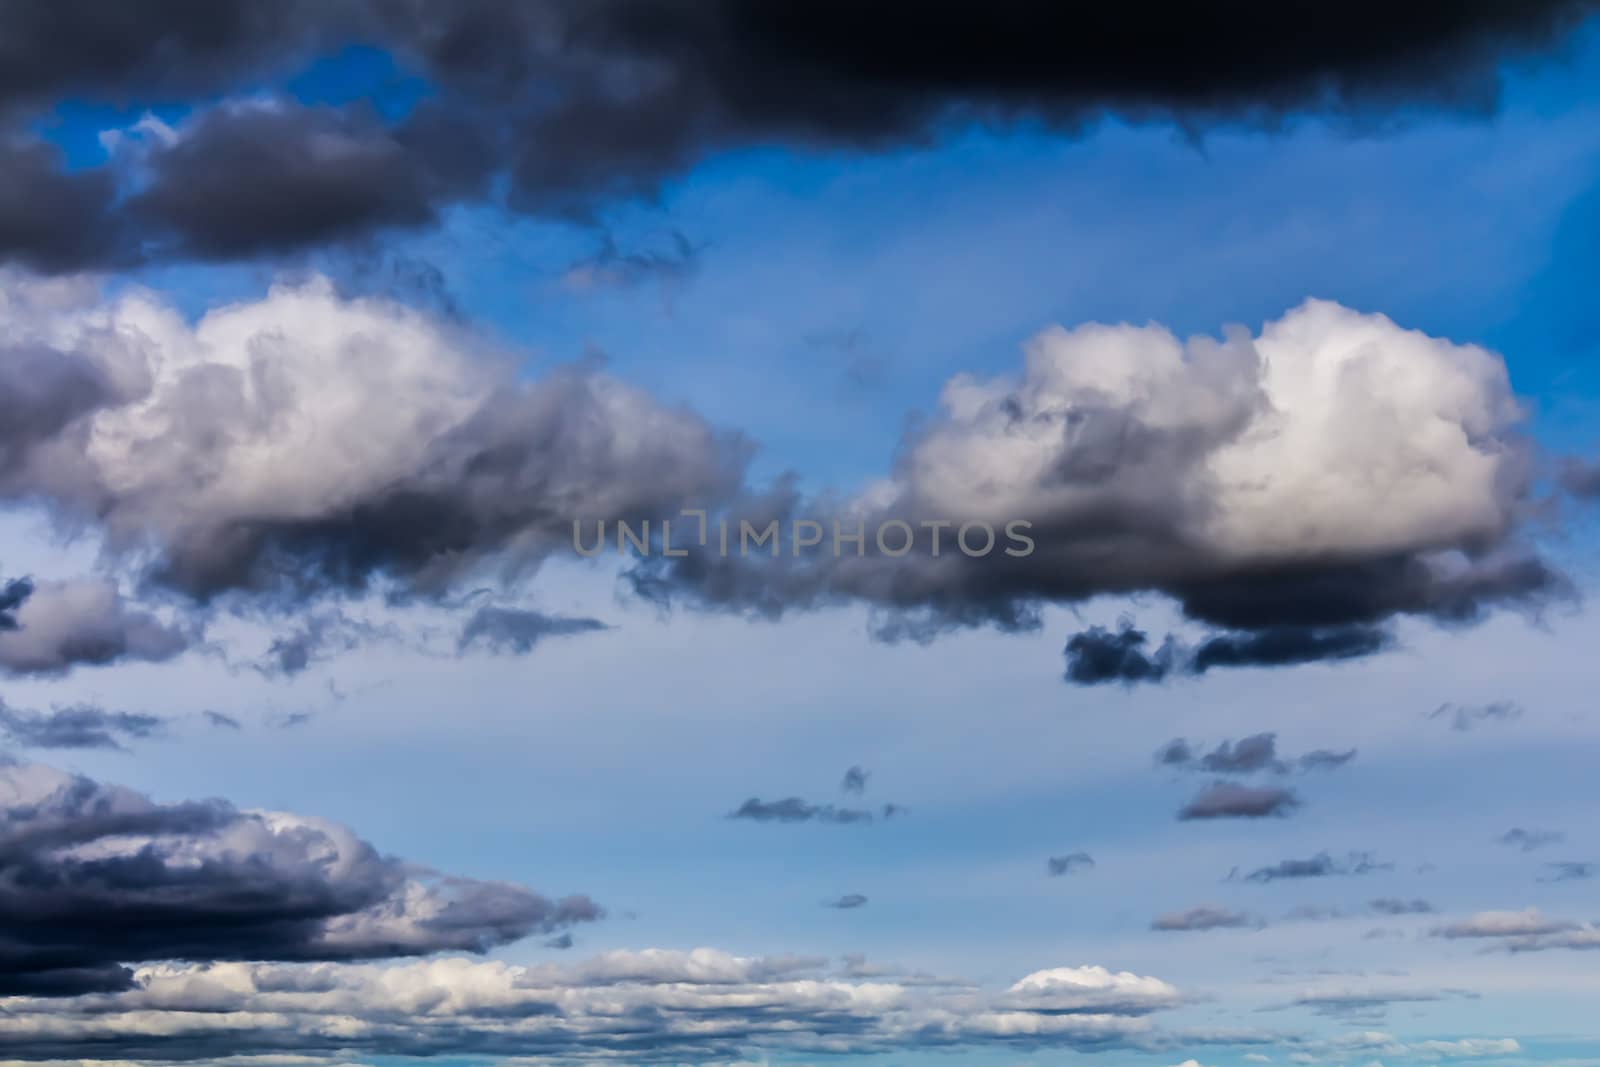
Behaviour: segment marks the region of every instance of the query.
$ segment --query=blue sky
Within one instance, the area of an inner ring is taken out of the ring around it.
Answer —
[[[879,604],[866,595],[764,621],[685,599],[663,608],[630,593],[623,562],[554,553],[515,573],[492,560],[443,591],[403,583],[290,605],[160,585],[165,516],[146,517],[130,549],[109,518],[73,514],[71,494],[11,493],[0,526],[0,580],[28,575],[42,587],[97,574],[161,620],[204,627],[182,654],[1,674],[0,710],[93,707],[161,716],[163,729],[120,746],[33,750],[16,734],[15,754],[172,803],[206,797],[345,824],[381,851],[455,876],[593,897],[607,917],[572,928],[570,949],[537,935],[490,945],[489,960],[566,967],[609,953],[707,948],[741,957],[822,956],[818,981],[862,981],[830,967],[860,953],[916,998],[918,975],[950,976],[995,992],[1036,971],[1097,966],[1171,982],[1184,998],[1151,1014],[1161,1038],[1078,1042],[798,1046],[758,1033],[740,1048],[744,1061],[1243,1067],[1246,1063],[1573,1065],[1600,1061],[1592,952],[1443,932],[1487,914],[1528,910],[1594,932],[1594,866],[1561,880],[1557,863],[1600,865],[1591,755],[1600,732],[1591,697],[1593,502],[1560,492],[1553,476],[1566,457],[1594,457],[1600,335],[1589,291],[1600,250],[1600,38],[1589,27],[1560,61],[1508,70],[1492,117],[1399,111],[1377,132],[1303,115],[1278,132],[1223,127],[1190,139],[1167,125],[1104,120],[1075,138],[1029,123],[999,131],[954,125],[924,144],[873,151],[752,144],[723,149],[666,180],[656,198],[617,200],[587,223],[518,213],[475,199],[448,204],[437,222],[279,256],[210,263],[181,258],[84,273],[97,308],[132,293],[197,328],[227,305],[273,308],[268,289],[323,275],[345,297],[415,306],[466,350],[509,359],[520,383],[592,367],[756,447],[743,481],[758,488],[791,471],[814,501],[860,493],[917,453],[916,427],[939,421],[940,390],[957,375],[1013,379],[1028,341],[1053,324],[1162,323],[1181,338],[1239,323],[1254,333],[1311,297],[1386,316],[1403,328],[1496,352],[1527,415],[1537,507],[1519,515],[1523,538],[1572,579],[1571,596],[1491,607],[1467,623],[1407,612],[1383,619],[1393,644],[1368,658],[1210,672],[1154,684],[1068,685],[1062,647],[1070,635],[1135,617],[1141,629],[1199,642],[1215,630],[1155,584],[1045,602],[1037,630],[955,627],[928,643],[873,640]],[[357,102],[397,125],[438,88],[375,49],[351,48],[226,92],[60,100],[33,128],[78,171],[110,166],[100,136],[152,112],[169,127],[252,92],[337,108]],[[1240,779],[1293,788],[1303,803],[1284,818],[1175,819],[1212,773],[1156,765],[1155,751],[1179,736],[1201,749],[1267,732],[1282,756],[1356,749],[1347,767]],[[485,602],[606,627],[540,639],[525,655],[455,642],[462,617]],[[730,819],[746,797],[905,811],[867,825]],[[1248,872],[1319,855],[1372,858],[1372,872],[1251,882]],[[320,616],[338,633],[301,669],[274,669],[271,643]],[[1153,921],[1205,905],[1236,914],[1232,928],[1164,932]],[[1498,840],[1515,826],[1562,835],[1531,851]],[[357,1043],[330,1062],[412,1062]],[[1047,859],[1083,851],[1093,868],[1051,877]],[[1426,913],[1388,917],[1372,901],[1427,901]],[[670,1048],[641,1062],[735,1062]],[[374,409],[407,403],[403,384],[365,398]],[[7,267],[6,294],[39,283],[25,267]],[[18,1061],[65,1059],[21,1038]],[[859,796],[840,787],[850,766],[871,772]],[[516,1060],[494,1047],[459,1063]],[[239,729],[207,726],[208,710],[237,719]],[[848,893],[868,898],[859,908],[825,907]],[[124,1061],[167,1062],[136,1044]]]

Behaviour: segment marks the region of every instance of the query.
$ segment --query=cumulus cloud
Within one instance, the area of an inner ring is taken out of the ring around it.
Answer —
[[[139,989],[130,965],[167,960],[341,961],[424,955],[442,951],[482,952],[537,932],[552,932],[601,917],[601,910],[585,896],[548,899],[518,886],[441,875],[381,854],[346,828],[320,819],[270,812],[241,811],[220,800],[163,804],[126,789],[36,764],[0,765],[0,908],[17,921],[0,948],[0,994],[54,996]]]
[[[1288,815],[1302,804],[1294,790],[1277,787],[1256,787],[1234,782],[1219,781],[1205,787],[1180,809],[1178,818],[1185,821],[1221,818],[1257,818]]]
[[[1041,604],[1147,591],[1164,592],[1211,635],[1193,649],[1177,638],[1154,645],[1129,623],[1119,632],[1092,629],[1068,642],[1069,681],[1154,681],[1203,666],[1345,657],[1377,650],[1384,642],[1330,637],[1352,628],[1372,631],[1403,615],[1466,624],[1498,605],[1536,605],[1570,587],[1522,541],[1530,453],[1502,360],[1488,351],[1403,329],[1388,319],[1313,299],[1267,323],[1256,336],[1240,328],[1183,342],[1161,326],[1091,325],[1046,330],[1027,343],[1021,376],[991,380],[959,375],[944,386],[939,413],[903,440],[893,473],[842,505],[808,500],[786,484],[731,505],[725,517],[734,530],[815,517],[847,533],[866,530],[862,543],[809,554],[726,553],[691,544],[686,558],[644,560],[631,576],[640,594],[763,616],[852,599],[874,607],[879,636],[925,638],[959,625],[1036,628]],[[988,554],[960,550],[957,535],[966,526],[978,547],[986,543],[983,523],[999,542]],[[1013,521],[1024,521],[1031,552],[999,536]],[[1305,657],[1290,656],[1285,627],[1301,635]]]
[[[554,551],[571,551],[573,519],[643,520],[717,497],[739,482],[746,448],[683,411],[667,408],[589,366],[561,368],[534,382],[518,380],[510,363],[459,328],[383,299],[344,299],[324,280],[275,287],[263,298],[213,309],[192,324],[153,294],[133,289],[106,301],[88,284],[47,283],[0,277],[0,347],[31,350],[56,372],[59,415],[25,429],[0,466],[0,497],[47,503],[62,523],[98,525],[112,558],[142,563],[145,579],[203,600],[238,591],[275,595],[363,590],[382,580],[401,593],[436,593],[466,573],[492,566],[502,578],[530,570]]]
[[[1036,972],[1002,990],[946,989],[889,977],[863,979],[821,972],[819,960],[748,958],[705,949],[618,951],[572,966],[524,966],[449,958],[400,964],[160,964],[139,968],[125,991],[66,998],[19,997],[8,1002],[7,1037],[10,1054],[27,1058],[150,1062],[218,1060],[248,1050],[253,1056],[537,1058],[642,1063],[729,1063],[752,1047],[787,1056],[920,1054],[951,1050],[1144,1048],[1170,1040],[1147,1016],[1183,1003],[1181,991],[1156,978],[1092,967],[1065,967]]]
[[[0,253],[51,270],[176,255],[218,258],[314,247],[391,227],[426,224],[451,202],[488,196],[511,210],[590,218],[607,201],[646,194],[714,152],[757,144],[868,150],[924,141],[959,123],[1036,122],[1069,136],[1110,114],[1134,122],[1168,122],[1194,133],[1217,124],[1275,125],[1298,113],[1331,113],[1370,129],[1370,118],[1422,106],[1472,114],[1492,109],[1502,61],[1553,49],[1590,9],[1585,0],[1542,0],[1518,5],[1428,3],[1397,10],[1370,4],[1285,19],[1265,0],[1205,14],[1181,7],[1163,12],[1164,32],[1153,42],[1143,12],[1111,8],[1052,9],[1026,3],[856,6],[833,2],[770,10],[728,0],[686,10],[663,0],[565,1],[505,6],[471,2],[274,4],[261,11],[217,12],[160,4],[139,17],[78,0],[14,18],[0,116],[17,129],[64,98],[118,102],[182,94],[225,101],[156,136],[143,153],[115,152],[106,167],[69,169],[55,149],[18,132],[10,137],[0,194]],[[354,42],[377,46],[431,90],[398,120],[364,97],[338,107],[230,98]]]
[[[29,579],[17,579],[7,583],[0,595],[0,670],[15,675],[60,675],[80,666],[97,666],[126,661],[161,662],[174,658],[199,642],[198,627],[184,621],[169,623],[127,602],[113,582],[97,579],[36,583]]]

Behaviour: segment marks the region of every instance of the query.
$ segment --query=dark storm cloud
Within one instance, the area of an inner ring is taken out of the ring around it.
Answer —
[[[111,711],[94,704],[79,704],[54,708],[48,712],[13,708],[0,699],[0,736],[20,747],[50,749],[101,749],[122,750],[126,741],[147,739],[160,734],[168,724],[166,719],[151,714]]]
[[[517,886],[436,875],[380,853],[344,829],[326,823],[240,811],[221,801],[159,805],[132,791],[31,764],[0,765],[5,801],[0,810],[0,909],[14,921],[0,948],[0,969],[11,993],[54,996],[134,987],[126,965],[159,960],[354,960],[423,955],[442,950],[480,952],[527,936],[597,919],[603,912],[585,896],[550,900]]]
[[[1524,709],[1513,701],[1503,700],[1482,704],[1461,705],[1449,703],[1441,704],[1427,716],[1431,719],[1444,719],[1449,722],[1453,730],[1465,732],[1485,723],[1514,721],[1523,717]]]
[[[1342,859],[1323,852],[1306,859],[1288,859],[1267,867],[1260,868],[1242,876],[1242,880],[1259,883],[1336,876],[1354,876],[1392,869],[1392,864],[1378,862],[1368,852],[1353,852]],[[1240,877],[1236,870],[1230,877]]]
[[[380,122],[362,100],[340,110],[296,106],[241,122],[226,104],[193,120],[136,167],[146,186],[125,199],[116,194],[128,174],[66,169],[38,142],[20,142],[0,184],[0,251],[48,269],[71,268],[130,254],[218,257],[300,248],[433,219],[444,205],[501,183],[513,210],[588,217],[611,198],[648,195],[713,152],[754,145],[869,150],[924,143],[955,125],[1037,121],[1069,137],[1109,115],[1136,122],[1168,122],[1194,133],[1221,123],[1271,127],[1298,113],[1331,113],[1355,124],[1419,106],[1473,114],[1492,110],[1502,61],[1552,49],[1592,6],[1586,0],[1344,5],[1337,10],[1285,9],[1260,0],[1216,10],[1174,6],[1059,9],[1019,0],[988,4],[764,5],[722,0],[687,7],[664,0],[545,0],[521,4],[427,0],[400,5],[363,0],[279,4],[158,2],[130,11],[119,5],[11,1],[0,59],[0,115],[15,125],[64,98],[113,101],[207,97],[257,89],[352,41],[376,45],[430,85],[430,97],[398,121]]]
[[[472,141],[470,132],[426,106],[395,130],[385,127],[376,114],[303,106],[291,101],[223,106],[203,114],[167,144],[159,141],[142,150],[148,185],[128,200],[126,216],[146,239],[146,255],[214,260],[242,258],[328,244],[389,226],[434,222],[439,206],[476,190],[487,162],[487,148]]]
[[[851,910],[865,906],[868,902],[868,898],[864,895],[856,893],[844,895],[838,898],[824,903],[826,907],[843,910]]]
[[[1206,639],[1194,652],[1190,670],[1197,675],[1218,667],[1275,667],[1317,662],[1332,662],[1372,655],[1390,646],[1393,639],[1387,631],[1373,626],[1352,625],[1327,627],[1301,626],[1275,626],[1247,634],[1223,634]]]
[[[779,800],[765,801],[752,797],[726,816],[733,819],[767,822],[794,823],[811,821],[844,824],[873,822],[873,812],[860,809],[841,808],[828,804],[811,804],[798,797],[790,797]]]
[[[1052,876],[1062,876],[1090,870],[1095,867],[1095,861],[1087,852],[1075,852],[1068,854],[1050,857],[1047,861],[1047,871]]]
[[[1151,649],[1149,635],[1125,619],[1115,633],[1097,625],[1070,637],[1063,651],[1068,663],[1065,679],[1076,684],[1162,682],[1175,674],[1200,675],[1217,668],[1276,667],[1359,658],[1385,650],[1393,644],[1391,635],[1382,628],[1364,625],[1324,627],[1273,624],[1255,632],[1214,634],[1192,647],[1169,635]]]
[[[547,638],[577,635],[611,629],[607,624],[592,618],[552,615],[533,610],[485,606],[476,610],[463,627],[458,644],[462,650],[474,647],[486,648],[496,652],[526,654]]]
[[[1500,843],[1520,848],[1523,852],[1530,852],[1551,844],[1559,843],[1565,840],[1565,836],[1562,832],[1515,827],[1506,832],[1497,839]]]
[[[1286,816],[1302,804],[1293,790],[1276,787],[1255,787],[1233,782],[1219,781],[1204,788],[1178,811],[1178,818],[1183,821],[1222,818],[1256,818]]]
[[[1158,647],[1149,649],[1149,635],[1124,619],[1115,632],[1099,626],[1093,626],[1069,638],[1064,649],[1067,665],[1064,677],[1069,682],[1085,685],[1115,682],[1125,684],[1163,681],[1176,669],[1180,668],[1184,654],[1174,638],[1169,637]]]
[[[1258,917],[1216,906],[1202,905],[1179,912],[1165,914],[1154,919],[1151,924],[1151,930],[1170,932],[1205,931],[1219,929],[1258,928],[1263,924]]]
[[[1431,903],[1423,899],[1378,898],[1369,902],[1369,908],[1376,913],[1392,916],[1431,914],[1436,910]]]
[[[1335,769],[1353,760],[1358,753],[1354,749],[1339,751],[1323,749],[1314,750],[1293,758],[1280,755],[1277,748],[1277,735],[1273,731],[1242,737],[1237,741],[1224,740],[1209,753],[1202,753],[1194,743],[1182,738],[1176,738],[1161,747],[1155,754],[1155,762],[1160,766],[1219,774],[1244,775],[1265,772],[1286,774],[1293,770],[1307,771]]]

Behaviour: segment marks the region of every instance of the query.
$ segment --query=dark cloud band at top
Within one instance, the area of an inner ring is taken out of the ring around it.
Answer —
[[[14,131],[0,146],[0,254],[48,271],[113,266],[155,257],[235,258],[319,247],[399,226],[429,224],[446,206],[504,187],[503,204],[515,211],[586,217],[613,199],[647,194],[717,151],[769,144],[865,151],[930,141],[954,125],[1030,122],[1073,136],[1106,116],[1202,131],[1222,123],[1275,127],[1296,114],[1331,114],[1351,124],[1425,108],[1475,115],[1493,110],[1504,63],[1553,51],[1594,8],[1590,0],[1422,2],[1400,6],[1365,0],[1325,9],[1243,0],[1201,8],[1178,4],[1065,7],[1030,1],[774,5],[718,0],[688,6],[665,0],[454,0],[283,2],[157,0],[132,17],[116,4],[9,0],[0,66],[0,131],[69,98],[108,101],[218,100],[175,126],[136,129],[101,169],[69,169],[52,146]],[[392,121],[371,98],[333,109],[282,98],[262,108],[258,91],[353,43],[379,48],[431,91]]]

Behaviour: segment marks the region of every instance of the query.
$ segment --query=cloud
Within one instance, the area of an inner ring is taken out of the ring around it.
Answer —
[[[1472,705],[1442,704],[1428,715],[1429,720],[1444,718],[1449,721],[1453,730],[1466,732],[1483,723],[1513,721],[1522,717],[1525,709],[1513,701],[1496,701],[1484,704]]]
[[[279,813],[241,811],[220,800],[160,804],[130,790],[38,765],[10,763],[0,769],[0,909],[18,920],[0,949],[3,995],[62,996],[138,989],[129,965],[168,960],[342,961],[423,955],[444,951],[482,952],[537,932],[552,932],[602,916],[600,908],[583,895],[551,900],[514,885],[440,875],[383,855],[345,828],[322,820]]]
[[[453,958],[397,964],[160,964],[139,969],[133,990],[67,999],[19,998],[8,1003],[9,1052],[34,1060],[200,1062],[243,1055],[321,1059],[438,1057],[501,1060],[534,1057],[564,1062],[595,1057],[627,1063],[739,1063],[752,1047],[782,1058],[882,1054],[914,1057],[945,1050],[1130,1049],[1171,1041],[1147,1016],[1182,1004],[1181,991],[1159,979],[1095,967],[1062,967],[1030,974],[1004,990],[945,989],[891,976],[865,979],[821,972],[821,960],[751,958],[704,949],[616,951],[573,965],[526,966]],[[90,1047],[67,1035],[94,1034]]]
[[[373,639],[393,635],[387,630],[350,617],[338,609],[327,609],[313,612],[303,617],[288,631],[274,637],[264,657],[253,666],[265,676],[295,677],[315,664],[352,650]]]
[[[37,583],[25,578],[7,582],[0,596],[0,671],[16,675],[62,675],[79,666],[99,666],[126,661],[161,662],[172,659],[195,645],[199,639],[198,627],[184,623],[166,623],[154,615],[131,605],[110,581],[95,579]]]
[[[1244,880],[1259,883],[1268,883],[1281,880],[1337,876],[1365,875],[1372,872],[1392,869],[1393,865],[1374,860],[1372,854],[1367,852],[1352,852],[1341,861],[1325,851],[1307,859],[1289,859],[1270,866],[1257,869],[1243,876]]]
[[[1448,939],[1477,939],[1495,942],[1495,947],[1514,953],[1560,949],[1589,950],[1600,949],[1600,926],[1590,923],[1545,917],[1537,908],[1531,907],[1523,911],[1489,911],[1476,913],[1463,920],[1437,927],[1431,931],[1433,936]]]
[[[1064,650],[1068,663],[1065,679],[1076,684],[1161,682],[1176,674],[1201,675],[1217,667],[1275,667],[1358,658],[1381,652],[1393,644],[1392,637],[1383,629],[1362,625],[1331,627],[1277,626],[1255,632],[1215,634],[1192,648],[1169,634],[1152,654],[1144,651],[1149,636],[1124,619],[1115,633],[1095,626],[1070,637]]]
[[[1378,898],[1370,901],[1368,906],[1373,911],[1380,914],[1392,916],[1431,914],[1436,910],[1430,902],[1420,899]]]
[[[683,281],[697,270],[701,250],[679,231],[673,231],[664,247],[646,248],[625,252],[619,248],[614,234],[608,231],[603,234],[600,248],[595,252],[571,264],[562,275],[562,282],[568,289],[583,292],[599,289],[630,287],[652,282],[668,285]]]
[[[512,363],[460,328],[383,299],[341,297],[325,279],[274,286],[264,298],[218,307],[191,323],[151,293],[133,289],[103,301],[94,287],[0,277],[0,347],[32,347],[97,388],[72,391],[60,417],[33,428],[0,469],[0,498],[50,504],[60,522],[98,527],[110,558],[141,566],[143,579],[205,602],[229,593],[281,599],[358,592],[382,584],[393,595],[434,595],[469,573],[492,566],[502,581],[530,571],[552,553],[572,551],[574,519],[638,522],[721,496],[739,482],[747,447],[684,411],[665,407],[589,366],[561,368],[533,382],[518,379]]]
[[[1202,905],[1179,912],[1170,913],[1159,916],[1151,922],[1151,930],[1172,932],[1181,931],[1205,931],[1219,929],[1248,928],[1259,928],[1262,924],[1259,918],[1240,912],[1236,912],[1216,905]]]
[[[1090,870],[1095,867],[1095,861],[1087,852],[1075,852],[1063,855],[1050,857],[1047,862],[1048,873],[1052,876],[1060,876],[1078,873]]]
[[[1269,322],[1254,336],[1240,328],[1183,342],[1162,326],[1090,325],[1048,329],[1027,342],[1021,376],[988,380],[961,374],[945,384],[938,414],[905,436],[891,475],[844,503],[807,500],[788,482],[741,499],[721,516],[733,531],[812,520],[864,540],[780,558],[688,544],[686,557],[643,559],[630,576],[638,593],[664,603],[678,600],[759,617],[853,600],[873,607],[879,637],[927,639],[952,628],[988,624],[1005,630],[1036,629],[1045,603],[1077,603],[1102,594],[1165,593],[1217,640],[1205,663],[1293,662],[1274,650],[1292,629],[1313,659],[1366,653],[1382,643],[1322,638],[1412,615],[1451,625],[1471,623],[1498,606],[1535,606],[1572,590],[1521,538],[1530,490],[1530,449],[1502,359],[1481,348],[1402,329],[1388,319],[1313,299]],[[1091,628],[1068,642],[1067,677],[1073,682],[1158,681],[1191,666],[1186,644],[1175,639],[1156,645],[1129,623],[1117,631]]]
[[[206,722],[213,727],[235,730],[243,729],[238,719],[223,713],[212,710],[204,710],[202,715]]]
[[[1288,815],[1302,803],[1294,791],[1277,787],[1255,787],[1233,782],[1219,781],[1204,788],[1179,811],[1178,818],[1184,821],[1219,818],[1256,818]]]
[[[1558,861],[1544,864],[1549,872],[1541,881],[1552,882],[1579,880],[1586,880],[1593,877],[1597,866],[1591,862],[1569,861]]]
[[[727,818],[766,822],[796,823],[812,821],[844,824],[873,822],[873,812],[860,809],[839,808],[829,804],[819,805],[811,804],[798,797],[790,797],[774,801],[765,801],[752,797],[729,814]]]
[[[1526,853],[1551,844],[1558,843],[1565,840],[1565,835],[1561,832],[1513,827],[1497,839],[1500,843],[1517,847]]]
[[[1551,0],[1511,6],[1431,3],[1404,12],[1367,6],[1285,20],[1264,0],[1219,12],[1167,11],[1163,43],[1153,45],[1139,12],[1107,9],[1057,11],[1028,4],[858,7],[834,2],[771,10],[728,0],[686,13],[664,0],[497,6],[438,2],[266,5],[272,10],[226,13],[162,6],[136,20],[82,1],[14,22],[11,72],[0,92],[0,113],[18,130],[61,100],[223,99],[172,128],[145,121],[117,142],[108,166],[69,169],[55,148],[15,132],[1,145],[0,253],[44,269],[71,269],[155,257],[223,258],[302,249],[431,221],[453,202],[487,198],[514,211],[591,219],[608,201],[655,194],[663,181],[722,151],[766,145],[868,151],[925,143],[955,126],[1037,124],[1070,137],[1106,118],[1171,124],[1192,134],[1220,125],[1271,127],[1304,113],[1335,115],[1352,129],[1373,129],[1384,115],[1428,108],[1478,115],[1493,109],[1501,62],[1553,50],[1589,9],[1583,0]],[[371,99],[336,107],[237,96],[358,41],[394,57],[399,80],[416,79],[430,90],[399,119],[387,119]],[[105,59],[105,40],[118,40],[117,56]]]
[[[125,741],[147,739],[160,734],[168,724],[166,719],[150,714],[111,711],[94,704],[78,704],[54,708],[48,712],[15,709],[0,699],[0,734],[18,747],[54,749],[100,749],[123,750]]]
[[[464,625],[459,640],[459,647],[463,650],[474,647],[481,647],[504,653],[527,654],[537,645],[548,638],[569,636],[606,630],[611,627],[593,618],[552,615],[533,610],[490,606],[484,606],[477,609]]]
[[[870,773],[858,765],[852,765],[845,773],[841,783],[841,791],[858,795],[864,794]]]
[[[868,898],[864,895],[857,893],[850,893],[824,903],[828,907],[843,910],[856,909],[865,906],[868,902]]]

